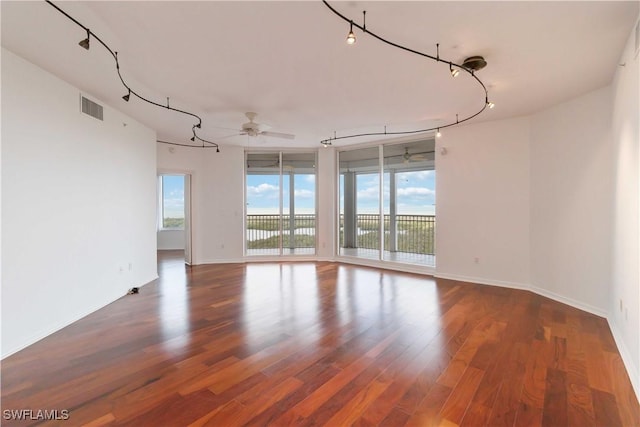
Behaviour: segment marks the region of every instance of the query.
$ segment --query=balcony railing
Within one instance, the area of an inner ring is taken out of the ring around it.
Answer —
[[[247,215],[247,249],[270,249],[279,247],[280,231],[280,225],[282,221],[282,247],[287,248],[315,248],[316,220],[314,214],[299,214],[294,216],[284,215]],[[384,215],[384,251],[431,255],[435,254],[435,215],[395,215],[395,221],[391,221],[390,215]],[[379,249],[380,241],[379,235],[380,215],[376,214],[358,214],[356,220],[356,247],[366,249]],[[341,214],[340,221],[340,246],[344,248],[344,219]],[[289,238],[290,234],[294,236],[293,243]],[[391,227],[395,227],[392,233]]]
[[[280,225],[282,221],[282,246],[285,248],[315,248],[315,232],[316,224],[315,215],[311,214],[283,215],[274,215],[267,214],[263,215],[247,215],[246,226],[247,249],[275,249],[279,248],[280,233]],[[291,243],[289,235],[293,234],[294,238]]]
[[[395,215],[395,222],[388,214],[383,216],[384,220],[384,251],[431,255],[435,255],[435,215]],[[356,247],[366,249],[380,249],[379,231],[380,223],[380,214],[358,214],[356,222]],[[344,247],[343,235],[344,231],[344,220],[341,214],[340,227],[340,245]],[[394,233],[391,227],[395,227]]]

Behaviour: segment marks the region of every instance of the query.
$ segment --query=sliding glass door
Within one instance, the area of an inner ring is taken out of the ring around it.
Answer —
[[[340,223],[339,238],[340,242],[339,255],[378,259],[380,246],[380,188],[378,152],[378,147],[339,152],[340,188]]]
[[[292,255],[315,254],[316,248],[316,177],[315,173],[316,153],[251,152],[246,154],[246,217],[245,222],[247,255]]]
[[[361,258],[410,263],[431,266],[435,266],[435,172],[434,151],[435,141],[431,139],[401,144],[390,144],[339,152],[339,189],[340,193],[339,222],[339,254]]]

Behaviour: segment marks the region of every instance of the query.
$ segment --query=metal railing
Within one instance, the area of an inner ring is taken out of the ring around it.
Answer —
[[[278,249],[282,237],[282,246],[285,248],[315,248],[315,237],[316,219],[314,214],[279,215],[277,214],[262,214],[260,215],[247,215],[246,220],[246,239],[247,249]],[[280,226],[282,222],[282,236],[280,232]],[[290,239],[290,234],[294,236],[293,240]]]
[[[388,214],[383,216],[384,225],[384,251],[434,255],[435,251],[435,215],[395,215],[394,222]],[[356,220],[356,230],[350,231],[356,233],[356,248],[379,250],[380,246],[379,232],[380,228],[380,214],[358,214]],[[340,245],[344,248],[344,219],[342,214],[340,220]]]
[[[314,214],[280,215],[247,215],[246,222],[246,231],[247,249],[278,249],[282,237],[282,248],[316,248],[316,218]],[[396,215],[394,221],[388,214],[383,216],[384,226],[384,250],[395,252],[435,255],[435,215]],[[380,215],[376,214],[358,214],[356,218],[355,242],[357,248],[370,249],[379,249],[380,241],[379,235]],[[340,246],[344,248],[344,217],[340,215]],[[282,236],[279,230],[282,222]],[[294,236],[293,241],[290,240],[290,235]]]

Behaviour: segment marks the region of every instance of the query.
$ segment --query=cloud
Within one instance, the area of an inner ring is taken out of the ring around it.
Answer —
[[[247,197],[278,197],[279,195],[279,191],[278,186],[273,185],[265,183],[262,183],[257,186],[247,186]]]
[[[295,190],[294,193],[295,197],[304,198],[313,198],[315,194],[313,191],[305,189],[297,189],[299,190]]]
[[[434,171],[417,171],[415,172],[402,172],[398,174],[400,179],[408,179],[406,180],[412,179],[416,179],[420,181],[424,181],[435,176],[436,172]]]
[[[311,183],[315,183],[316,177],[315,175],[311,174],[307,175],[304,178],[306,182]]]
[[[435,191],[431,189],[423,187],[409,187],[405,188],[400,188],[396,191],[398,196],[402,196],[416,198],[421,198],[433,196],[435,195]]]
[[[359,201],[366,200],[377,200],[379,197],[379,187],[377,186],[373,186],[360,190],[358,190],[357,195],[357,197]]]

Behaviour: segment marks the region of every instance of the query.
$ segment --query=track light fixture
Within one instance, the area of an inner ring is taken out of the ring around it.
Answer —
[[[155,106],[167,109],[179,113],[191,116],[198,120],[192,129],[194,136],[191,140],[194,141],[197,139],[203,142],[203,148],[216,147],[219,153],[218,144],[204,140],[198,137],[195,132],[195,128],[201,129],[202,119],[197,114],[171,107],[168,102],[167,97],[167,105],[160,104],[141,95],[132,89],[125,81],[120,71],[120,66],[118,58],[118,53],[114,51],[101,39],[87,27],[82,24],[76,19],[67,13],[49,0],[44,0],[51,6],[75,24],[84,29],[87,33],[87,37],[78,43],[85,49],[89,50],[90,44],[90,38],[92,37],[105,48],[114,59],[117,73],[122,84],[128,92],[121,98],[128,102],[132,94],[141,100]],[[173,145],[182,145],[194,147],[194,145],[181,144],[177,143],[172,143],[158,140],[157,142]]]
[[[80,46],[87,50],[89,50],[90,46],[90,35],[91,33],[89,29],[87,27],[86,32],[87,30],[87,37],[78,43]]]
[[[453,68],[451,62],[450,65],[450,70],[451,74],[453,77],[457,77],[460,73],[459,69],[456,68],[456,69]]]
[[[332,145],[332,141],[343,139],[367,136],[392,135],[400,135],[415,134],[427,132],[436,131],[436,138],[441,136],[440,129],[451,127],[469,120],[477,116],[487,108],[493,108],[495,104],[488,102],[488,92],[484,84],[475,73],[487,64],[483,57],[479,56],[473,56],[466,59],[463,65],[449,61],[440,57],[439,44],[436,44],[436,56],[415,50],[384,38],[366,28],[366,11],[363,11],[363,25],[361,26],[342,14],[330,5],[327,0],[323,0],[323,4],[336,15],[350,25],[350,29],[347,39],[347,43],[351,44],[355,43],[355,35],[352,30],[354,26],[375,39],[385,44],[422,57],[429,59],[438,63],[448,64],[452,76],[457,77],[463,72],[467,73],[483,90],[485,97],[485,101],[477,112],[459,120],[459,114],[456,114],[456,119],[446,124],[442,124],[437,127],[433,127],[411,131],[406,131],[388,132],[385,125],[383,132],[374,132],[336,136],[320,141],[321,144],[326,147]]]
[[[356,37],[353,31],[353,21],[351,21],[350,24],[350,30],[346,39],[347,44],[351,45],[355,43],[356,41]]]

